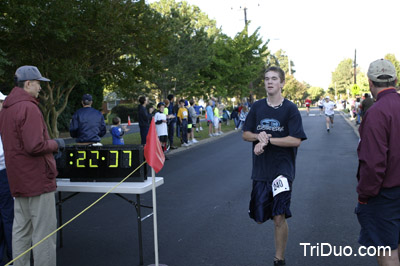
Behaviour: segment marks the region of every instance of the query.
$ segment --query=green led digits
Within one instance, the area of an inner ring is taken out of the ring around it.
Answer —
[[[123,155],[122,153],[122,167],[125,168],[130,168],[132,165],[132,151],[122,151]],[[129,156],[126,156],[127,155]],[[126,158],[127,157],[129,158]]]
[[[89,167],[93,168],[97,168],[98,167],[97,163],[99,158],[99,151],[91,151],[92,157],[89,161]],[[93,153],[96,156],[95,161],[96,164],[93,164]]]
[[[78,168],[82,168],[85,167],[84,162],[86,159],[86,152],[84,151],[78,151],[78,155],[84,155],[81,157],[82,156],[78,156],[79,158],[78,157],[77,162],[76,164]],[[82,163],[84,164],[79,164]]]
[[[76,168],[87,168],[91,169],[95,168],[99,169],[112,168],[131,168],[134,164],[133,160],[135,155],[132,150],[106,150],[108,151],[100,150],[76,150],[68,153],[67,163],[69,167]]]
[[[116,168],[118,167],[119,151],[110,151],[110,163],[109,166],[111,168]],[[114,156],[111,156],[112,154],[116,154],[115,155],[115,163],[113,164],[111,164],[112,157],[114,157]]]

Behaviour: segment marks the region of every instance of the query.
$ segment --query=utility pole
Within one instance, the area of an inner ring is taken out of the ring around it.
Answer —
[[[244,16],[245,26],[247,30],[247,23],[248,25],[247,18],[247,9],[248,8],[244,7]]]
[[[357,76],[356,69],[357,65],[356,60],[356,50],[355,48],[354,63],[354,84],[357,84],[356,74]]]

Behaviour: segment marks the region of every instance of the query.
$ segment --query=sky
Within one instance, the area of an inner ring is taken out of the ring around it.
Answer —
[[[306,82],[311,85],[327,89],[330,84],[332,73],[341,61],[348,58],[354,59],[355,50],[357,50],[357,63],[363,73],[367,72],[369,64],[374,60],[382,58],[389,53],[394,54],[400,61],[400,19],[398,15],[400,6],[399,0],[298,0],[185,0],[191,5],[196,5],[212,19],[216,20],[217,27],[222,28],[222,32],[233,37],[244,28],[244,8],[246,7],[247,19],[250,23],[249,28],[249,33],[253,33],[259,26],[259,34],[263,41],[270,39],[268,47],[273,53],[280,49],[284,50],[294,64],[295,76],[297,80]]]

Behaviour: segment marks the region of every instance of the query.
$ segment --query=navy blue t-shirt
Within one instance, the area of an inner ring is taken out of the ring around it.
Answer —
[[[301,116],[296,105],[289,100],[285,99],[280,107],[276,109],[268,105],[265,98],[258,101],[253,104],[243,126],[243,131],[249,131],[253,133],[259,133],[262,131],[272,135],[272,138],[280,138],[288,136],[294,137],[303,140],[307,139],[303,129]],[[281,147],[270,144],[268,144],[261,155],[256,155],[252,153],[253,168],[251,178],[257,181],[265,181],[271,183],[277,176],[282,175],[288,178],[289,181],[293,182],[295,175],[295,162],[297,151],[297,147]],[[253,149],[258,142],[256,140],[253,144]]]

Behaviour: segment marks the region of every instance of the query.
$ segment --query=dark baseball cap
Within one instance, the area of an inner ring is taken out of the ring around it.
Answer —
[[[92,96],[89,94],[84,94],[82,98],[82,101],[92,101]]]
[[[42,76],[37,67],[33,66],[21,66],[16,70],[15,75],[17,79],[18,83],[20,81],[34,80],[45,81],[50,81],[50,79],[48,79]]]

